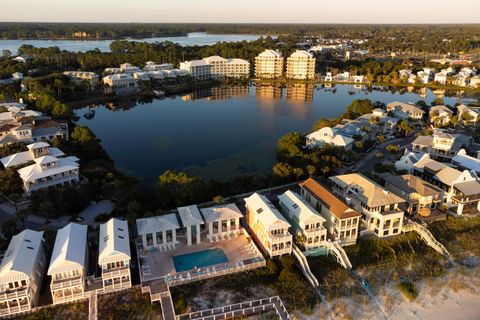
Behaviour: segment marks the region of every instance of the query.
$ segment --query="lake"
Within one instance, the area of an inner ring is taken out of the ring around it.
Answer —
[[[109,52],[110,50],[109,46],[114,40],[4,40],[0,39],[0,52],[3,50],[10,50],[12,54],[16,55],[19,47],[24,44],[31,45],[37,47],[48,47],[57,46],[62,50],[77,52],[85,52],[97,48],[103,52]],[[220,42],[228,42],[251,41],[258,39],[261,35],[229,34],[209,34],[201,32],[188,33],[187,36],[169,37],[163,37],[140,39],[129,39],[129,41],[135,41],[152,43],[157,42],[169,41],[177,43],[183,46],[204,45],[211,45]]]
[[[94,117],[88,120],[83,116],[89,111],[87,107],[75,110],[80,118],[78,123],[89,127],[101,140],[103,146],[121,171],[138,177],[154,180],[166,169],[184,170],[208,178],[227,179],[235,175],[251,173],[269,173],[275,160],[275,148],[277,140],[286,133],[291,131],[308,132],[319,118],[332,118],[340,116],[352,100],[366,98],[387,103],[394,101],[413,102],[424,99],[428,104],[437,97],[430,90],[426,90],[420,95],[416,93],[394,91],[357,89],[350,85],[337,85],[334,89],[310,85],[291,85],[286,88],[268,86],[259,87],[249,86],[217,87],[207,87],[182,96],[168,97],[145,102],[137,102],[133,97],[122,97],[111,103],[96,107]],[[459,100],[455,97],[444,97],[445,102],[452,105]]]

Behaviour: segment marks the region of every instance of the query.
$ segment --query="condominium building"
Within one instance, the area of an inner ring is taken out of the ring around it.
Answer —
[[[130,266],[131,256],[128,226],[127,221],[112,218],[107,222],[100,225],[99,250],[99,254],[98,263],[102,271],[102,279],[104,291],[113,291],[125,289],[131,287],[131,277]]]
[[[99,77],[96,73],[92,72],[78,71],[65,71],[63,74],[69,78],[71,82],[78,86],[85,82],[89,84],[92,89],[94,89],[99,83]]]
[[[387,112],[392,112],[395,117],[402,119],[407,119],[415,121],[421,121],[425,112],[421,109],[414,105],[397,101],[387,104],[386,108]]]
[[[239,209],[235,204],[232,203],[213,207],[205,208],[200,210],[206,225],[207,232],[207,240],[211,242],[216,241],[233,238],[239,236],[241,232],[240,220],[243,216]]]
[[[50,289],[54,305],[55,304],[78,300],[84,298],[85,285],[88,265],[87,234],[88,226],[74,223],[71,223],[59,230],[58,230],[50,263],[48,274],[51,278]]]
[[[315,79],[315,57],[310,53],[306,51],[302,50],[298,50],[293,53],[287,58],[287,62],[286,77],[289,79],[304,80]]]
[[[276,79],[281,77],[283,73],[284,58],[280,52],[273,50],[266,49],[266,50],[258,55],[255,59],[255,77],[258,78]]]
[[[385,188],[399,196],[406,201],[400,205],[400,208],[405,211],[408,215],[414,215],[418,214],[425,217],[430,215],[432,211],[440,205],[442,201],[442,195],[443,191],[439,188],[411,174],[399,175],[393,175],[389,173],[380,174],[385,181]]]
[[[23,182],[23,188],[26,193],[49,187],[58,186],[64,186],[74,184],[80,181],[79,165],[78,163],[79,159],[73,156],[64,158],[59,158],[49,155],[45,155],[34,159],[34,164],[22,168],[17,171],[19,174]]]
[[[250,63],[246,60],[234,58],[235,59],[226,59],[219,56],[213,56],[198,60],[180,62],[180,70],[186,70],[192,78],[199,80],[214,79],[218,80],[226,78],[248,78],[250,75]]]
[[[354,244],[358,236],[358,229],[360,224],[361,214],[347,205],[326,188],[325,186],[313,179],[310,178],[300,184],[300,191],[303,198],[308,202],[324,217],[326,221],[325,225],[328,232],[329,237],[343,245]]]
[[[372,233],[381,238],[394,235],[399,235],[402,231],[404,213],[399,207],[405,200],[385,189],[373,181],[360,174],[353,173],[335,176],[329,178],[334,193],[342,198],[355,209],[362,213],[364,223],[368,233]]]
[[[292,250],[292,236],[288,230],[291,226],[282,215],[265,196],[255,193],[249,197],[244,199],[246,204],[247,218],[247,223],[263,251],[270,257],[279,256],[285,254],[291,254]]]
[[[30,311],[33,307],[37,306],[38,299],[46,264],[44,245],[43,232],[39,232],[27,229],[12,237],[12,238],[3,258],[0,268],[0,317],[10,316],[16,314]]]
[[[286,87],[286,96],[288,100],[304,102],[307,101],[312,101],[313,99],[313,92],[314,86],[313,84],[299,83],[288,83]]]
[[[280,208],[281,211],[288,220],[292,226],[292,231],[298,244],[299,242],[306,250],[318,248],[326,241],[327,231],[324,225],[325,219],[315,209],[296,193],[289,190],[278,196]]]

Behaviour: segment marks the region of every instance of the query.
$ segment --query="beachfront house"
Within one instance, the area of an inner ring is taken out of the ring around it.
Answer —
[[[162,251],[171,250],[175,249],[179,242],[177,235],[181,230],[180,224],[175,213],[170,213],[159,216],[137,219],[136,222],[138,235],[141,239],[142,246],[144,250],[149,250],[155,247]]]
[[[393,175],[389,173],[381,174],[381,176],[385,181],[385,188],[404,199],[404,203],[400,204],[400,208],[405,211],[408,215],[414,215],[418,214],[421,216],[429,216],[433,210],[437,208],[442,203],[442,190],[439,188],[411,174],[399,175]]]
[[[270,257],[280,256],[286,254],[291,254],[292,250],[292,236],[288,230],[291,226],[283,216],[269,200],[266,196],[255,193],[244,199],[246,204],[247,218],[247,223],[252,231],[254,237],[260,245],[260,247],[264,253]]]
[[[327,231],[324,225],[326,220],[307,202],[296,193],[289,190],[278,196],[280,209],[281,211],[288,220],[292,227],[292,231],[295,237],[296,242],[302,245],[306,250],[318,248],[326,241]]]
[[[192,205],[188,206],[182,207],[177,208],[182,226],[183,234],[186,238],[187,244],[189,246],[195,244],[200,244],[202,241],[202,232],[204,231],[205,225],[201,213],[196,205]]]
[[[59,230],[58,230],[48,271],[48,275],[51,276],[50,290],[54,304],[63,303],[78,300],[84,298],[85,285],[87,272],[88,261],[87,238],[87,232],[88,226],[75,223],[71,223]]]
[[[405,202],[403,199],[382,187],[375,182],[358,173],[353,173],[329,177],[333,193],[342,198],[355,209],[362,213],[363,219],[367,233],[372,233],[381,238],[400,234],[402,231],[404,212],[400,209],[400,205]]]
[[[44,245],[43,232],[40,232],[27,229],[12,237],[12,238],[2,260],[0,267],[0,317],[3,317],[30,311],[33,307],[37,306],[41,286],[46,264]]]
[[[235,204],[232,203],[228,204],[205,208],[200,210],[206,225],[206,229],[208,230],[207,236],[207,240],[211,242],[220,240],[233,238],[239,236],[241,232],[240,220],[243,216],[238,208]]]
[[[332,240],[337,241],[342,245],[354,244],[358,236],[358,229],[360,224],[361,214],[357,211],[351,208],[331,192],[322,184],[311,178],[299,184],[302,197],[325,218],[326,222],[325,225],[328,232],[328,235]]]
[[[100,225],[99,242],[99,254],[98,263],[102,271],[102,281],[104,291],[113,291],[125,289],[131,287],[131,279],[130,266],[131,256],[128,226],[127,221],[112,218],[108,221]]]

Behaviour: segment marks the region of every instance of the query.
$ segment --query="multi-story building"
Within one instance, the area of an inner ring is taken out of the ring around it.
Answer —
[[[0,160],[5,168],[15,167],[19,167],[29,163],[40,157],[48,155],[59,158],[65,155],[59,148],[52,147],[46,142],[38,142],[31,144],[27,145],[28,151],[19,152],[8,156],[1,159]]]
[[[98,263],[102,271],[102,279],[104,291],[113,291],[125,289],[131,287],[131,281],[130,264],[131,256],[128,226],[127,221],[112,218],[107,222],[100,225],[99,250],[99,254]]]
[[[55,304],[63,303],[78,300],[84,298],[85,285],[87,272],[88,261],[87,238],[87,232],[88,226],[74,223],[71,223],[59,230],[58,230],[48,272],[51,277],[50,289],[54,305]]]
[[[98,86],[99,82],[99,77],[96,73],[92,72],[78,71],[65,71],[63,74],[67,76],[70,80],[72,82],[76,85],[80,85],[84,82],[88,83],[92,89],[96,88]]]
[[[199,80],[233,78],[248,78],[250,75],[250,65],[248,61],[241,59],[226,59],[219,56],[213,56],[198,60],[180,62],[180,70],[186,70],[192,78]]]
[[[207,233],[207,240],[211,242],[234,238],[241,234],[240,220],[243,216],[238,208],[235,204],[232,203],[228,204],[205,208],[200,210],[206,225]]]
[[[292,236],[288,230],[291,226],[282,215],[266,197],[257,193],[253,193],[250,197],[244,199],[246,204],[247,216],[247,223],[256,239],[259,243],[264,253],[271,257],[279,256],[285,254],[291,254],[292,250]]]
[[[282,97],[282,86],[266,85],[256,84],[255,89],[256,97],[260,99],[266,99],[264,100],[271,99],[278,99]]]
[[[168,70],[172,70],[173,68],[173,64],[168,63],[158,64],[152,61],[148,61],[145,63],[145,67],[143,69],[146,71],[155,71]]]
[[[301,83],[288,83],[286,87],[286,96],[288,100],[304,102],[311,101],[313,100],[313,92],[314,86],[313,84]]]
[[[45,155],[34,159],[34,164],[22,168],[17,171],[19,174],[23,182],[23,188],[26,193],[49,187],[58,186],[62,186],[74,184],[80,181],[79,165],[78,163],[79,159],[73,156],[64,158],[59,158],[49,155]]]
[[[347,205],[320,183],[313,179],[310,178],[300,184],[301,196],[307,201],[326,219],[326,226],[329,237],[343,245],[354,244],[358,236],[358,229],[360,224],[361,214]]]
[[[306,80],[315,79],[315,57],[310,53],[306,51],[302,50],[297,50],[287,58],[287,64],[286,75],[287,79]]]
[[[39,294],[46,265],[46,261],[44,247],[43,232],[39,232],[27,229],[18,234],[13,236],[3,258],[0,268],[0,317],[9,316],[29,311],[37,305]]]
[[[283,73],[284,58],[280,52],[273,50],[266,49],[266,50],[258,55],[255,59],[255,77],[258,78],[276,79],[281,77]]]
[[[472,138],[461,134],[451,134],[437,129],[432,136],[419,136],[412,142],[411,147],[412,151],[418,153],[424,153],[429,154],[431,158],[449,161],[457,154],[459,150],[472,144]]]
[[[325,218],[323,217],[302,198],[296,193],[289,190],[278,196],[280,209],[281,211],[291,224],[293,233],[297,243],[301,243],[306,250],[313,249],[320,247],[326,240],[327,231],[324,226]]]
[[[381,175],[385,182],[385,188],[399,196],[406,201],[400,205],[400,208],[410,215],[414,215],[418,214],[422,216],[429,216],[432,210],[436,209],[442,203],[442,190],[435,186],[411,174],[399,175],[393,175],[389,173]]]
[[[425,112],[421,109],[412,104],[405,103],[397,101],[387,104],[386,108],[387,112],[392,112],[395,117],[402,119],[407,119],[415,121],[421,121]]]
[[[478,122],[480,122],[480,108],[478,107],[467,106],[463,104],[457,106],[457,115],[459,120],[463,123],[469,125],[477,125]]]
[[[130,90],[134,90],[138,88],[138,79],[133,76],[132,74],[128,73],[118,73],[110,75],[103,78],[102,80],[105,86],[107,91],[115,91]]]
[[[400,209],[400,205],[405,201],[400,197],[385,189],[373,181],[358,173],[353,173],[330,177],[333,192],[342,198],[355,209],[361,212],[366,230],[381,238],[400,234],[402,231],[404,212]]]

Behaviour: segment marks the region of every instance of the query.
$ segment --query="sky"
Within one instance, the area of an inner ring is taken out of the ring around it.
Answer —
[[[78,1],[66,0],[0,0],[0,21],[63,22],[143,22],[166,23],[170,22],[253,23],[480,23],[480,0],[402,0],[398,1],[382,0],[342,0],[338,1],[324,0],[82,0]]]

